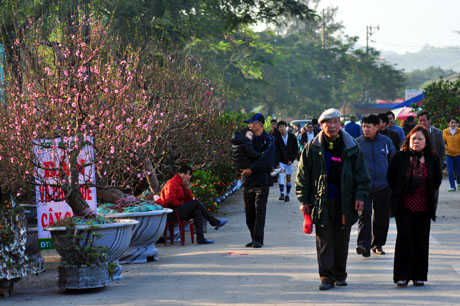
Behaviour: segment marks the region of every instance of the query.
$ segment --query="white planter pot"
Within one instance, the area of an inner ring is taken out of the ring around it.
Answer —
[[[127,218],[136,220],[140,223],[134,226],[131,241],[128,247],[120,257],[120,263],[124,264],[127,263],[144,263],[151,259],[158,260],[158,251],[154,244],[163,234],[166,223],[167,215],[173,211],[170,209],[166,208],[162,210],[143,212],[121,213],[105,215],[107,217],[119,219],[120,218]]]
[[[110,224],[100,224],[96,230],[95,228],[96,233],[101,234],[102,236],[94,239],[94,246],[103,246],[108,248],[107,255],[107,262],[113,262],[117,263],[122,254],[129,246],[133,229],[134,226],[139,223],[138,221],[129,219],[119,219],[115,222]],[[63,226],[55,227],[57,226],[49,226],[43,229],[50,231],[56,250],[65,261],[66,255],[65,246],[71,244],[66,236],[66,228]],[[115,272],[113,279],[121,279],[121,265],[118,265],[118,268]],[[76,229],[83,229],[88,227],[88,225],[77,225]],[[88,236],[91,233],[87,232]]]

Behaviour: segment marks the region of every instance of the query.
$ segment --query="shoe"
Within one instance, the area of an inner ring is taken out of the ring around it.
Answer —
[[[253,246],[253,242],[252,241],[248,243],[244,246],[247,247],[252,247]]]
[[[279,199],[280,201],[284,201],[285,199],[284,195],[280,195]]]
[[[228,218],[223,218],[225,219],[222,219],[218,222],[220,222],[219,225],[215,226],[214,229],[217,230],[223,226],[228,222]]]
[[[339,280],[341,281],[337,281],[334,283],[338,286],[346,286],[349,284],[345,281],[347,280]]]
[[[290,200],[289,196],[285,196],[285,197],[284,201],[287,202],[291,201]]]
[[[260,248],[264,245],[262,243],[255,241],[254,243],[253,241],[252,247],[255,248]]]
[[[406,287],[408,283],[406,280],[400,280],[398,281],[397,282],[397,286],[400,287]]]
[[[382,247],[373,247],[372,250],[375,254],[382,255],[386,254],[384,250],[383,251]]]
[[[197,244],[201,245],[204,244],[212,244],[215,242],[212,240],[205,239],[202,241],[197,241]]]
[[[321,282],[320,287],[319,285],[319,290],[328,290],[334,287],[334,283],[325,282]]]
[[[452,188],[448,189],[448,192],[454,192],[457,190],[455,188]]]
[[[370,251],[367,250],[364,246],[360,245],[358,245],[358,247],[356,249],[357,254],[362,255],[364,257],[370,257]]]
[[[459,190],[460,192],[460,184],[457,185],[457,190]]]
[[[413,280],[413,285],[416,286],[424,286],[424,281],[417,280]]]
[[[276,177],[282,170],[281,168],[278,168],[274,169],[271,173],[270,171],[270,175],[273,177]]]

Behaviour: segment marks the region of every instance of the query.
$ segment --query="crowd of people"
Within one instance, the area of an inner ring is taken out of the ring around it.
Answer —
[[[371,257],[371,251],[377,255],[385,255],[384,247],[387,239],[390,217],[395,217],[397,232],[394,261],[393,280],[400,287],[406,287],[411,280],[414,286],[422,286],[427,281],[430,225],[436,218],[436,211],[445,157],[451,187],[449,191],[460,190],[460,134],[457,118],[451,118],[447,129],[442,131],[431,125],[429,112],[418,113],[418,125],[411,119],[402,129],[396,125],[393,112],[369,115],[361,119],[361,126],[353,116],[347,125],[343,126],[340,111],[328,108],[321,116],[302,127],[288,129],[288,123],[272,119],[269,133],[264,130],[265,117],[259,112],[247,120],[248,127],[235,132],[232,138],[232,156],[235,167],[241,175],[243,199],[247,226],[251,240],[244,246],[255,248],[264,247],[264,234],[268,195],[274,180],[278,181],[281,202],[289,202],[293,179],[295,159],[299,160],[295,188],[301,211],[315,226],[317,256],[320,280],[319,290],[327,290],[336,286],[347,286],[347,262],[351,228],[357,221],[358,225],[356,252],[364,257]],[[183,219],[193,218],[197,228],[197,240],[199,244],[210,244],[212,240],[205,239],[200,228],[203,218],[217,229],[228,223],[228,219],[219,220],[209,214],[201,202],[193,198],[189,188],[192,169],[186,165],[165,185],[157,202],[166,207],[171,207]]]

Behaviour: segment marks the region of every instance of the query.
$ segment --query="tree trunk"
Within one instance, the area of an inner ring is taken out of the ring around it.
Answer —
[[[97,188],[97,198],[104,202],[111,203],[115,203],[119,200],[124,198],[125,197],[129,195],[122,192],[122,191],[116,188],[112,187],[113,188]]]

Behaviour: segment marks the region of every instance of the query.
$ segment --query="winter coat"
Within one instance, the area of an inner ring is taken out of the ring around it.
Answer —
[[[262,155],[251,167],[252,174],[248,176],[243,176],[242,180],[244,185],[250,185],[257,186],[266,185],[273,186],[273,181],[270,175],[270,170],[274,168],[275,146],[275,140],[273,136],[263,131],[263,133],[259,136],[254,135],[253,144],[255,152],[263,153]]]
[[[406,174],[408,170],[410,158],[410,151],[398,151],[391,159],[388,169],[387,179],[392,190],[391,201],[391,214],[393,217],[396,215],[403,197],[406,179]],[[441,165],[437,155],[431,154],[424,154],[425,160],[425,165],[427,169],[428,177],[427,188],[428,188],[427,192],[429,197],[429,210],[431,218],[434,222],[436,218],[437,200],[435,194],[441,183],[442,179]]]
[[[357,138],[362,135],[361,126],[355,122],[349,122],[349,123],[345,125],[345,131],[350,134],[350,135],[356,139]]]
[[[398,133],[394,131],[387,128],[386,129],[382,131],[380,130],[377,132],[380,134],[386,136],[391,139],[393,143],[396,150],[399,150],[401,146],[400,138],[399,137]]]
[[[439,129],[434,127],[435,126],[430,126],[429,132],[430,132],[431,137],[431,141],[442,166],[444,163],[445,156],[446,152],[445,144],[443,136],[443,132]]]
[[[390,159],[395,154],[396,150],[391,139],[383,135],[377,134],[372,140],[362,135],[356,139],[364,156],[367,166],[368,174],[370,175],[371,181],[370,192],[377,192],[389,186],[387,179],[387,172]]]
[[[173,178],[168,181],[161,190],[160,194],[160,198],[155,202],[164,207],[169,208],[173,208],[181,205],[192,200],[193,200],[194,196],[189,188],[184,188],[182,183],[182,179],[177,173]]]
[[[235,167],[238,171],[241,169],[249,169],[254,163],[257,159],[261,157],[261,153],[255,151],[252,141],[240,132],[236,130],[233,135],[231,140],[232,146],[232,157],[233,163]]]
[[[317,225],[324,227],[328,225],[327,188],[327,171],[323,136],[324,132],[322,131],[310,142],[306,145],[301,155],[296,181],[296,193],[299,201],[304,204],[308,204],[312,221]],[[341,131],[340,134],[344,142],[344,147],[342,153],[342,165],[340,183],[341,197],[342,227],[350,227],[358,220],[358,213],[355,208],[355,200],[363,201],[367,197],[369,192],[370,180],[363,154],[354,138],[345,132]]]
[[[279,161],[280,162],[287,165],[290,160],[293,163],[297,156],[299,149],[296,137],[291,133],[287,133],[288,138],[286,146],[281,135],[275,139],[276,148],[275,161],[275,165],[279,165]]]

